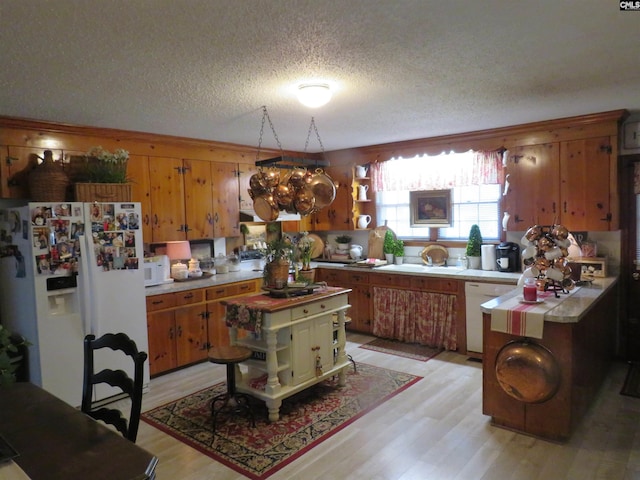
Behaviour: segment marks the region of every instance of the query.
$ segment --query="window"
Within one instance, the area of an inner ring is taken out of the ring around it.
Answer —
[[[449,240],[466,240],[472,224],[478,224],[485,240],[500,240],[500,209],[501,185],[496,182],[488,184],[472,185],[465,179],[460,180],[471,167],[471,163],[465,164],[460,162],[471,161],[474,153],[468,152],[467,158],[462,158],[465,154],[443,155],[436,157],[422,157],[411,160],[411,168],[407,168],[406,159],[402,159],[397,163],[402,168],[394,168],[393,173],[389,174],[390,169],[382,173],[387,185],[399,186],[410,183],[400,191],[376,191],[376,212],[379,225],[386,223],[401,238],[424,238],[430,236],[430,228],[411,228],[410,223],[410,197],[409,190],[452,188],[452,200],[453,222],[452,227],[439,229],[438,238]],[[433,181],[434,168],[430,168],[425,172],[425,165],[431,166],[434,162],[438,162],[437,185],[425,185],[418,176],[432,176],[425,183]],[[452,186],[457,182],[466,183],[466,186]],[[455,166],[448,171],[442,165]],[[399,178],[404,174],[412,178]],[[443,161],[442,156],[448,157]]]

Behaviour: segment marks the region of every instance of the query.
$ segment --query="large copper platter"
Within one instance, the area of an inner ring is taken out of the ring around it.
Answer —
[[[554,356],[549,350],[538,344],[525,341],[516,341],[506,344],[499,352],[496,359],[495,371],[497,379],[502,389],[510,396],[525,403],[539,403],[547,401],[554,396],[559,387],[561,379],[560,369]]]

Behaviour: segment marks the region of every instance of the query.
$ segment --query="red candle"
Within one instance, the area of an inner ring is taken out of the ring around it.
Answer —
[[[533,302],[537,301],[537,289],[535,283],[530,284],[526,282],[523,288],[523,297],[525,301],[529,301]]]

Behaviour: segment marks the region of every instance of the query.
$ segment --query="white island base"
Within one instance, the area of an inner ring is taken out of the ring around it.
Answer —
[[[268,409],[269,421],[278,421],[282,400],[326,379],[338,375],[338,386],[346,385],[346,370],[351,364],[346,353],[345,312],[349,308],[348,293],[352,290],[335,287],[328,287],[306,296],[292,298],[274,299],[262,294],[237,298],[226,302],[228,310],[230,304],[261,311],[262,317],[259,335],[252,332],[245,338],[238,338],[239,324],[229,327],[231,343],[246,346],[254,352],[253,357],[236,367],[236,390],[264,401]]]

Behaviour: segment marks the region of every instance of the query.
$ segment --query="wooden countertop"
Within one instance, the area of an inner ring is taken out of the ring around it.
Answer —
[[[222,305],[231,305],[229,304],[241,305],[253,309],[258,309],[267,313],[272,313],[304,305],[311,302],[351,292],[351,289],[339,287],[323,287],[316,290],[311,294],[297,296],[285,298],[275,298],[266,293],[254,294],[221,301]]]

